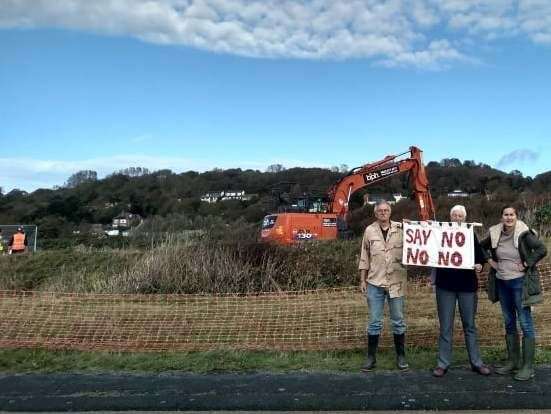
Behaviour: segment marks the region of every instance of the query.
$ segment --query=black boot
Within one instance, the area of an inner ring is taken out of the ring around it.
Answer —
[[[394,341],[396,352],[396,360],[398,369],[403,370],[407,370],[409,367],[405,357],[405,334],[394,334]]]
[[[523,364],[519,371],[514,377],[515,380],[524,381],[528,380],[534,377],[535,342],[535,338],[529,338],[523,337],[522,342],[522,348]]]
[[[379,340],[379,335],[368,335],[368,348],[367,357],[366,361],[364,365],[361,369],[362,372],[370,372],[375,368],[376,364],[376,356]]]
[[[519,338],[517,334],[507,334],[505,338],[506,339],[507,353],[508,358],[507,363],[503,366],[496,368],[495,372],[500,375],[506,375],[511,373],[519,369],[521,364],[520,359],[520,347]]]

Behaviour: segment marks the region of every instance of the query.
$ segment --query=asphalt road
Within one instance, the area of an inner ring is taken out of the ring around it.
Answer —
[[[287,374],[256,373],[246,374],[142,374],[0,374],[0,411],[47,411],[154,410],[329,410],[440,410],[495,409],[502,410],[551,408],[551,367],[538,367],[536,379],[526,382],[517,382],[510,377],[492,376],[484,377],[463,368],[456,368],[441,379],[433,378],[429,371],[416,371],[401,373],[395,371],[366,374],[299,373]]]

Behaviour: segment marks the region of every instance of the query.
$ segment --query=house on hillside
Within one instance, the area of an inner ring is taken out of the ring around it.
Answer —
[[[200,200],[203,202],[211,203],[215,203],[219,201],[221,199],[222,195],[223,192],[208,192],[201,196]]]
[[[364,194],[364,204],[374,205],[381,201],[387,201],[391,205],[395,204],[401,200],[407,198],[399,193],[395,194]]]
[[[221,201],[228,200],[243,200],[245,196],[245,191],[243,190],[241,191],[228,191],[222,192],[223,194],[221,200]]]
[[[450,198],[467,198],[469,197],[469,193],[465,192],[460,189],[457,189],[453,191],[448,193],[447,196]]]
[[[400,200],[405,199],[408,197],[404,196],[400,193],[397,193],[392,195],[393,198],[395,203],[398,203]]]
[[[209,203],[215,203],[220,201],[233,200],[239,200],[243,201],[251,199],[253,195],[246,194],[244,190],[236,191],[224,190],[226,191],[217,191],[205,193],[201,198],[201,201]]]
[[[138,214],[128,213],[129,212],[124,212],[116,216],[112,221],[112,226],[111,224],[112,229],[119,229],[123,230],[131,228],[136,226],[143,221],[142,217]]]
[[[110,227],[104,233],[108,236],[128,236],[131,229],[139,225],[143,222],[143,218],[138,214],[124,212],[114,218]]]

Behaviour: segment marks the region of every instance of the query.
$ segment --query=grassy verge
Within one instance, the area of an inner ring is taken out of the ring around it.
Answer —
[[[364,351],[360,350],[327,352],[309,352],[241,351],[223,350],[204,352],[178,353],[118,353],[98,352],[52,351],[36,349],[2,349],[0,353],[0,371],[12,373],[47,372],[137,372],[141,373],[180,372],[204,373],[268,371],[277,373],[302,371],[307,372],[328,372],[357,373],[364,360]],[[413,348],[408,351],[408,360],[413,370],[424,370],[432,368],[436,361],[436,349]],[[395,370],[394,353],[391,349],[380,351],[378,355],[378,370]],[[498,364],[504,355],[503,348],[483,348],[483,358],[486,364]],[[465,350],[459,347],[454,354],[454,367],[469,366]],[[551,364],[551,348],[539,348],[537,354],[537,364]]]
[[[98,249],[79,246],[69,249],[47,250],[28,255],[0,256],[0,290],[34,290],[56,292],[102,293],[243,293],[313,289],[358,285],[357,265],[360,240],[338,240],[299,245],[292,248],[253,242],[243,242],[231,232],[232,240],[207,239],[190,242],[172,238],[152,249]],[[411,280],[425,282],[428,274],[427,268],[410,266],[407,271]]]
[[[6,255],[0,257],[0,289],[11,290],[37,290],[67,292],[102,292],[112,277],[130,267],[143,255],[143,251],[133,250],[102,250],[87,248],[70,249],[41,251],[33,254],[17,255],[10,256]]]

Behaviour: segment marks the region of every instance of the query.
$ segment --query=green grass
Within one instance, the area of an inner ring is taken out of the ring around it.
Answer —
[[[101,249],[79,246],[65,249],[45,250],[26,255],[0,256],[0,290],[33,290],[57,292],[102,293],[169,293],[220,292],[227,293],[310,289],[356,285],[358,281],[357,263],[359,251],[359,240],[322,242],[304,245],[299,248],[276,248],[262,244],[240,245],[235,238],[234,243],[219,244],[224,248],[213,256],[213,247],[209,241],[198,242],[192,246],[172,240],[154,249]],[[418,278],[426,273],[426,268],[410,268],[410,276]],[[546,244],[551,252],[551,240],[545,239]],[[551,253],[545,260],[551,261]]]
[[[92,292],[98,291],[112,275],[117,273],[128,267],[144,253],[136,250],[105,250],[82,248],[84,249],[73,248],[75,249],[48,250],[26,255],[0,256],[0,289],[65,291]]]
[[[129,353],[62,351],[50,351],[38,349],[1,349],[0,354],[0,372],[15,373],[44,372],[48,373],[57,372],[138,372],[142,373],[179,372],[202,373],[267,371],[276,373],[301,371],[308,372],[330,372],[357,373],[364,360],[364,351],[360,350],[325,352],[305,352],[245,351],[221,350],[205,352]],[[436,362],[436,349],[413,348],[408,350],[408,359],[411,369],[424,370],[433,368]],[[392,349],[378,351],[378,370],[395,370],[395,356]],[[496,347],[483,349],[483,358],[486,364],[498,364],[504,355],[504,349]],[[464,348],[457,347],[454,357],[453,367],[468,367],[468,360]],[[537,364],[551,364],[551,348],[539,348],[537,354]]]

